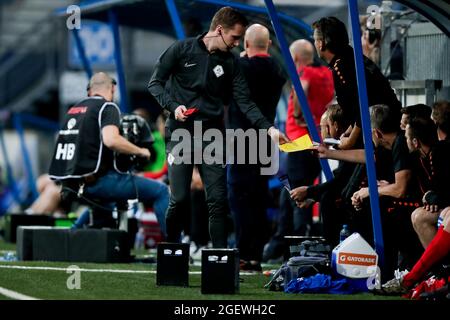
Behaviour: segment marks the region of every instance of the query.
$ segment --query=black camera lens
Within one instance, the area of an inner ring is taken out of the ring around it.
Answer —
[[[370,44],[373,44],[376,40],[380,40],[381,38],[381,34],[380,30],[374,29],[369,29],[368,32],[368,39]]]

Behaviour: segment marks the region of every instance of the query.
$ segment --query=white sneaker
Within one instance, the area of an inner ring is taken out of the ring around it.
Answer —
[[[382,293],[395,295],[399,295],[407,293],[410,290],[404,286],[403,285],[403,279],[405,275],[409,273],[409,271],[408,270],[400,271],[398,269],[394,272],[395,277],[384,284],[383,284],[381,289]]]
[[[181,242],[185,244],[190,244],[190,236],[188,235],[186,235],[183,237]]]
[[[191,254],[191,257],[195,260],[196,260],[200,261],[202,256],[202,250],[207,248],[207,246],[199,246],[201,247],[197,247],[195,251]]]
[[[191,255],[197,251],[197,246],[194,242],[190,242],[190,246],[189,251],[190,255]]]

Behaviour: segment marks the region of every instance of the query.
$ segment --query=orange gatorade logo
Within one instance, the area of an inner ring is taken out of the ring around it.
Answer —
[[[350,253],[340,252],[338,258],[339,264],[359,265],[364,266],[371,266],[376,265],[376,256],[374,255],[368,255],[362,254]]]

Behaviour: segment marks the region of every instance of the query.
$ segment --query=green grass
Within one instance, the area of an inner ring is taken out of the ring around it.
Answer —
[[[96,272],[81,272],[81,290],[68,290],[66,283],[70,275],[64,270],[29,270],[0,268],[0,287],[15,291],[26,295],[41,299],[86,300],[94,299],[133,300],[263,300],[387,300],[400,299],[396,297],[382,297],[369,294],[341,295],[313,294],[287,294],[280,292],[272,292],[264,289],[264,284],[268,282],[269,278],[261,274],[255,275],[241,275],[240,292],[236,295],[201,295],[201,275],[191,274],[189,278],[189,288],[179,287],[156,286],[156,274]],[[11,262],[0,262],[0,265],[40,267],[51,267],[66,268],[71,265],[76,265],[84,269],[104,269],[149,270],[156,270],[156,264],[140,263],[116,264],[73,263],[28,261],[13,261]],[[0,250],[14,250],[15,246],[0,241]],[[200,271],[200,267],[190,266],[190,271]],[[270,266],[271,270],[278,266]],[[1,300],[6,298],[0,295]]]
[[[16,251],[16,244],[4,242],[3,240],[0,240],[0,251]]]
[[[24,270],[8,269],[2,269],[0,273],[0,282],[2,287],[41,299],[99,299],[138,300],[142,299],[161,300],[227,300],[231,299],[248,300],[308,300],[312,299],[327,300],[352,300],[368,300],[393,299],[392,297],[380,297],[369,294],[345,295],[299,294],[288,294],[277,292],[270,292],[262,287],[269,279],[262,275],[241,276],[244,281],[240,285],[240,293],[236,295],[201,295],[200,290],[201,283],[200,275],[190,275],[190,283],[188,288],[176,287],[156,286],[156,274],[130,274],[87,272],[81,272],[81,290],[69,290],[66,285],[67,280],[70,275],[63,271]],[[143,270],[155,270],[155,265],[131,264],[82,264],[77,264],[80,268],[99,269],[120,269]],[[67,267],[74,263],[26,262],[5,262],[0,264],[55,267]],[[190,267],[191,271],[200,269],[197,267]]]

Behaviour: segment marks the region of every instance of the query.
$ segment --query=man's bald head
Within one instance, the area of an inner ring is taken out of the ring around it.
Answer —
[[[246,31],[244,41],[246,49],[251,49],[261,51],[268,51],[268,48],[271,43],[269,30],[264,26],[260,24],[251,24]]]
[[[89,97],[96,94],[103,96],[107,101],[112,101],[114,94],[115,85],[117,84],[115,80],[107,74],[103,72],[98,72],[93,75],[90,80],[87,88]]]
[[[111,77],[107,74],[103,72],[99,72],[95,74],[94,74],[91,78],[88,85],[88,90],[92,91],[99,90],[105,90],[103,89],[109,90],[114,85],[116,85],[116,81]]]
[[[296,64],[302,63],[303,64],[308,64],[313,62],[314,56],[314,47],[310,41],[304,39],[300,39],[293,42],[290,47],[291,56]]]

